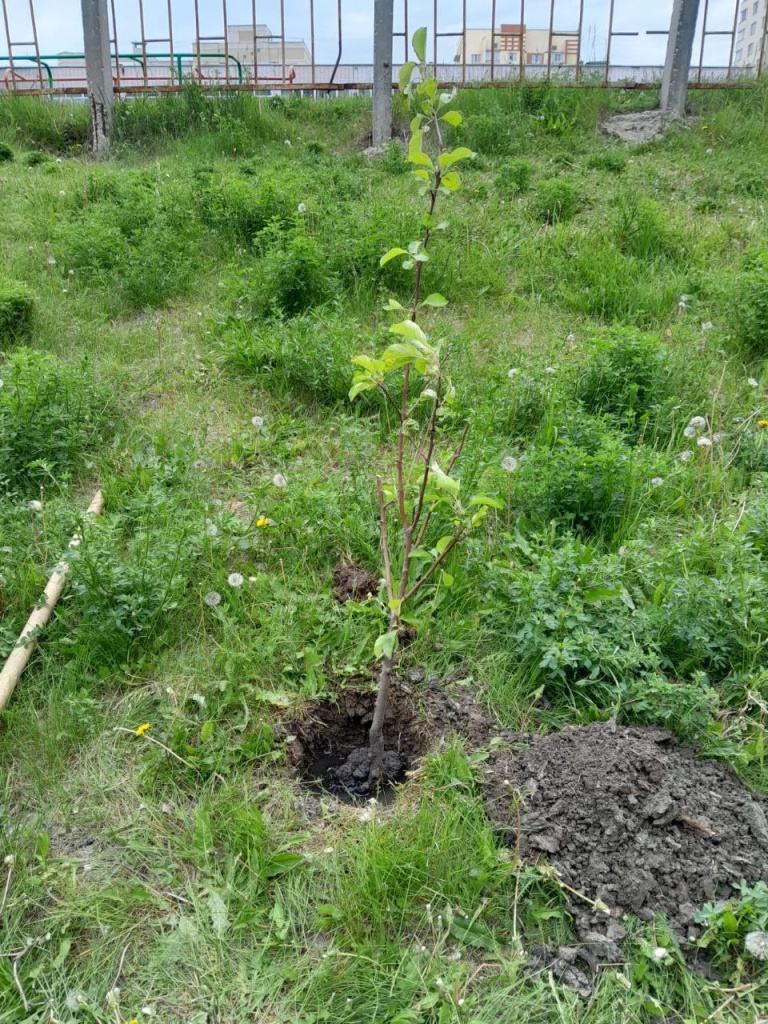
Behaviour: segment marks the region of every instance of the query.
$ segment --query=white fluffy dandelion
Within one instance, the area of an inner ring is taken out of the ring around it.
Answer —
[[[745,950],[757,959],[764,961],[768,959],[768,932],[756,930],[748,933],[745,937]]]
[[[307,207],[305,203],[301,202],[302,203],[299,203],[297,208],[299,213],[304,213],[307,211]]]
[[[566,340],[567,343],[572,344],[576,341],[576,337],[574,333],[572,332],[567,335]]]
[[[653,477],[650,482],[653,487],[659,487],[664,483],[663,478],[659,477]]]
[[[507,375],[509,379],[513,379],[520,373],[520,369],[516,367],[509,369]]]
[[[693,428],[696,430],[701,430],[705,429],[707,425],[707,421],[705,417],[701,416],[693,416],[689,422],[688,426]]]
[[[656,947],[653,952],[653,957],[655,961],[660,962],[668,958],[669,956],[669,950],[664,947]]]
[[[222,599],[221,594],[215,591],[209,591],[203,598],[204,603],[211,608],[215,608],[220,604]]]
[[[280,473],[276,473],[273,477],[272,481],[274,486],[278,488],[283,488],[287,487],[287,481],[285,477]]]
[[[545,373],[552,375],[556,373],[556,367],[551,366],[547,366],[545,369]]]
[[[697,439],[697,445],[702,448],[708,448],[712,446],[712,442],[710,438],[706,436],[703,436]]]
[[[32,500],[28,502],[28,506],[29,510],[34,512],[38,512],[42,511],[43,505],[39,500]]]
[[[712,322],[707,321],[702,323],[701,328],[702,332],[707,332],[713,329],[714,326]]]
[[[747,379],[747,382],[749,386],[755,388],[759,387],[759,382],[754,378],[751,377]]]
[[[244,581],[244,577],[240,573],[234,572],[228,575],[227,581],[230,587],[237,588],[243,585]]]
[[[55,266],[57,261],[56,262],[56,258],[51,255],[47,257],[46,262],[49,266]]]
[[[251,418],[251,424],[258,430],[262,429],[264,425],[264,417],[256,415]]]
[[[518,461],[515,457],[511,456],[507,456],[502,459],[501,465],[503,470],[510,473],[515,471],[518,466]]]
[[[693,426],[688,426],[684,429],[683,433],[685,437],[690,439],[696,436],[696,430]]]
[[[217,526],[210,521],[206,528],[206,534],[209,538],[213,538],[217,536],[218,532]]]
[[[685,450],[681,452],[679,457],[682,462],[686,463],[690,461],[693,456],[693,452],[690,450]]]

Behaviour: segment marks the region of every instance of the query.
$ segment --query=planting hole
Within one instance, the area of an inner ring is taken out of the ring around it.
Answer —
[[[386,754],[384,783],[377,794],[371,792],[368,785],[369,760],[368,737],[375,701],[375,693],[350,692],[342,694],[336,703],[325,702],[313,706],[303,718],[289,723],[288,728],[294,739],[290,748],[290,759],[302,781],[312,791],[330,793],[344,802],[353,803],[375,796],[383,803],[392,802],[396,785],[405,780],[406,774],[426,749],[426,731],[408,695],[393,690],[385,723]]]

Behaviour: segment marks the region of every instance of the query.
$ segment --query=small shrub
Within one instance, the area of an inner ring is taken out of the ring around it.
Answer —
[[[14,151],[9,145],[3,142],[0,142],[0,163],[11,162],[14,158]]]
[[[381,168],[388,174],[395,176],[401,176],[409,171],[408,164],[403,159],[403,154],[400,146],[395,140],[391,140],[385,147],[384,153],[381,163]]]
[[[362,332],[360,325],[335,312],[309,312],[286,321],[281,318],[253,325],[233,319],[229,330],[225,332],[222,350],[226,360],[246,373],[257,375],[261,385],[281,395],[289,393],[324,404],[332,405],[346,398],[352,383],[353,367],[351,360]]]
[[[575,184],[567,178],[551,178],[541,182],[537,189],[533,204],[533,213],[539,220],[551,223],[571,220],[582,205],[578,191]]]
[[[95,447],[109,430],[113,407],[112,399],[93,379],[86,361],[73,366],[59,363],[52,356],[19,348],[3,365],[4,386],[0,391],[0,493],[36,493],[40,486],[58,483],[80,470],[87,453]]]
[[[201,195],[201,214],[204,221],[213,226],[231,240],[251,245],[269,224],[277,224],[284,228],[291,223],[301,197],[297,198],[288,190],[291,182],[275,175],[262,175],[260,179],[226,178],[219,180],[213,179]]]
[[[741,291],[737,311],[739,339],[750,354],[758,358],[765,358],[768,354],[768,249],[752,255],[741,277]]]
[[[594,170],[599,170],[617,174],[623,173],[627,169],[628,159],[624,151],[616,149],[606,149],[592,154],[587,158],[587,168]]]
[[[327,300],[332,293],[333,283],[328,275],[326,261],[316,240],[297,228],[284,238],[279,223],[273,222],[260,236],[259,243],[265,250],[265,254],[259,264],[259,278],[257,288],[258,301],[263,309],[291,316],[303,313]]]
[[[529,189],[534,172],[533,166],[529,161],[519,158],[515,158],[505,163],[497,175],[495,181],[496,190],[502,195],[508,198],[512,198],[525,192]]]
[[[616,417],[622,424],[633,425],[653,407],[663,401],[668,388],[668,358],[666,349],[653,337],[628,329],[616,328],[596,341],[587,363],[581,370],[575,384],[575,395],[589,412],[596,414],[609,414]]]
[[[667,257],[672,258],[680,254],[679,236],[669,228],[669,216],[658,203],[632,193],[626,193],[619,196],[614,223],[614,237],[619,250],[638,259],[648,261]]]
[[[0,343],[11,343],[26,337],[31,333],[34,309],[34,302],[31,291],[21,283],[10,281],[0,281]]]
[[[51,163],[53,158],[48,154],[39,150],[33,150],[25,153],[21,158],[24,165],[29,167],[33,167]]]

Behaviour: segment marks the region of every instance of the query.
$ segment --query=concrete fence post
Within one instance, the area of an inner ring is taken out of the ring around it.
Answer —
[[[92,149],[95,154],[104,154],[109,146],[112,130],[112,115],[114,96],[110,51],[108,0],[81,0],[88,96],[91,107],[92,131]]]
[[[662,80],[660,104],[662,110],[673,116],[682,116],[685,108],[694,38],[699,8],[699,0],[674,0],[666,57]]]
[[[392,89],[393,21],[393,0],[374,0],[373,78],[372,145],[381,146],[391,139],[392,131]]]

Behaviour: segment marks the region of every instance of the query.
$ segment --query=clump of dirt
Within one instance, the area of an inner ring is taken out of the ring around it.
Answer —
[[[733,895],[733,881],[768,879],[768,800],[747,790],[724,764],[696,759],[696,751],[663,729],[619,727],[612,723],[596,723],[542,736],[530,736],[523,744],[493,750],[483,768],[482,787],[486,811],[508,842],[530,860],[545,856],[567,884],[609,908],[609,914],[575,898],[570,905],[579,935],[588,954],[597,959],[622,959],[617,944],[626,934],[620,920],[627,911],[649,922],[658,910],[666,913],[673,935],[684,945],[700,936],[693,918],[703,903]]]
[[[630,144],[640,144],[663,138],[667,126],[672,119],[667,112],[656,109],[645,111],[614,115],[606,119],[602,125],[602,130],[607,134],[612,135]]]
[[[333,596],[338,603],[342,604],[349,600],[361,601],[366,599],[369,595],[374,596],[378,593],[379,585],[379,577],[374,573],[369,572],[349,560],[343,560],[333,571]]]

